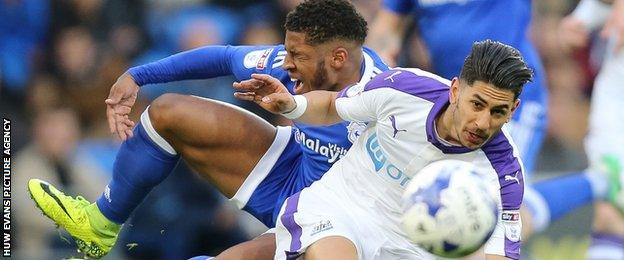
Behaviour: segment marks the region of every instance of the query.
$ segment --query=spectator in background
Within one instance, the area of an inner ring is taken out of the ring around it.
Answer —
[[[99,59],[98,45],[86,27],[79,26],[65,28],[57,34],[54,44],[54,56],[53,60],[57,73],[64,82],[64,85],[71,84],[71,87],[82,87],[89,88],[92,86],[87,84],[81,85],[92,79]]]
[[[42,59],[37,56],[42,54],[42,48],[47,35],[46,32],[49,22],[49,5],[48,1],[40,0],[26,0],[22,1],[0,0],[0,15],[1,19],[0,26],[0,85],[3,85],[5,94],[10,94],[15,97],[23,98],[25,94],[25,88],[33,74],[33,71],[39,67],[35,65]]]
[[[32,132],[33,136],[32,141],[15,156],[13,176],[13,186],[18,187],[24,187],[30,178],[44,178],[56,185],[64,187],[72,194],[83,194],[90,199],[96,198],[106,179],[106,175],[102,173],[96,168],[75,160],[76,145],[80,138],[80,131],[79,124],[76,114],[70,109],[49,107],[40,111],[33,120]],[[35,259],[58,258],[62,256],[52,254],[53,243],[58,235],[57,231],[49,229],[49,224],[39,211],[33,207],[26,189],[16,187],[13,191],[13,202],[15,213],[16,237],[19,250],[16,255],[23,259]]]
[[[129,63],[125,57],[114,52],[106,52],[102,50],[106,46],[96,39],[86,26],[71,26],[59,31],[54,40],[52,60],[50,69],[60,81],[60,85],[64,94],[63,97],[68,103],[77,112],[86,137],[106,138],[110,140],[105,120],[101,118],[101,107],[98,103],[107,95],[110,82],[114,82],[118,73],[122,73]]]
[[[27,89],[27,93],[25,106],[27,109],[27,114],[30,118],[34,118],[37,115],[43,114],[51,108],[59,105],[62,101],[62,94],[58,79],[49,74],[38,74],[34,75],[29,87]]]
[[[248,6],[244,10],[243,18],[246,25],[247,25],[243,34],[240,40],[240,43],[246,45],[259,45],[263,44],[272,45],[281,43],[283,38],[283,33],[278,29],[282,26],[276,21],[283,21],[283,19],[279,19],[280,15],[275,6],[270,5],[268,4],[257,4]]]
[[[186,8],[181,8],[165,17],[147,19],[153,46],[135,60],[133,64],[142,64],[154,61],[176,53],[207,45],[224,44],[235,44],[242,33],[241,19],[237,14],[222,8],[210,6],[194,6]],[[149,101],[172,90],[177,93],[189,94],[212,98],[237,104],[244,102],[239,102],[232,96],[230,88],[231,83],[234,79],[230,77],[224,77],[211,80],[192,81],[158,84],[141,90],[140,96],[146,97]],[[150,16],[155,16],[164,10],[154,10]]]
[[[114,52],[123,56],[128,57],[134,56],[144,44],[142,39],[143,35],[139,26],[142,23],[145,1],[137,0],[65,0],[61,1],[50,1],[51,6],[50,11],[51,20],[50,33],[53,36],[58,35],[67,28],[79,26],[83,27],[94,37],[96,41],[106,45],[111,48],[99,50],[106,52]]]

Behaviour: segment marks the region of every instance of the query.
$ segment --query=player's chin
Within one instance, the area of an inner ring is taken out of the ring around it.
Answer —
[[[468,136],[462,139],[461,142],[461,144],[465,147],[469,148],[470,149],[477,149],[483,146],[485,143],[487,139],[487,138],[478,137],[472,136]]]
[[[472,150],[474,150],[480,148],[483,144],[484,143],[476,144],[470,142],[466,142],[462,144],[464,145],[463,146]]]

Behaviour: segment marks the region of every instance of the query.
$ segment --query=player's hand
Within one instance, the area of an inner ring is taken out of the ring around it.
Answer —
[[[621,50],[622,47],[624,47],[624,0],[618,0],[614,1],[611,13],[600,34],[602,38],[616,37],[615,47],[615,51]]]
[[[233,83],[233,86],[236,91],[233,95],[238,99],[248,101],[252,101],[256,103],[266,110],[273,113],[278,114],[289,112],[293,110],[296,106],[293,96],[288,91],[284,85],[278,79],[266,74],[252,74],[250,79]]]
[[[558,28],[561,48],[564,52],[568,53],[576,49],[579,49],[587,46],[589,39],[589,33],[583,22],[579,19],[571,15],[570,15],[563,18]]]
[[[139,87],[135,82],[131,75],[127,73],[120,76],[110,89],[109,95],[105,102],[107,107],[106,109],[108,122],[111,133],[115,134],[123,141],[124,141],[133,136],[132,130],[135,124],[132,120],[129,119],[129,115],[136,100],[138,95]]]

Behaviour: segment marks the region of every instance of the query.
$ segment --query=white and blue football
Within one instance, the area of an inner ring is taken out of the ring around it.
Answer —
[[[409,238],[423,249],[435,255],[443,257],[460,257],[468,255],[482,247],[492,234],[496,226],[498,217],[498,207],[495,190],[486,183],[488,183],[473,164],[457,160],[441,160],[428,165],[418,172],[410,182],[403,195],[403,211],[402,223]]]

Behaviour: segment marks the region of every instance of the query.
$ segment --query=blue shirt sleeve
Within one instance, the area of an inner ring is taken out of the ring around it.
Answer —
[[[237,80],[248,79],[252,73],[267,73],[271,67],[269,63],[272,54],[275,54],[276,46],[231,46],[208,46],[199,48],[176,54],[160,60],[143,65],[130,68],[128,72],[139,86],[150,84],[193,79],[204,79],[230,75],[234,75]]]
[[[414,0],[383,0],[382,4],[384,9],[389,10],[396,13],[404,15],[410,14],[414,7]]]

